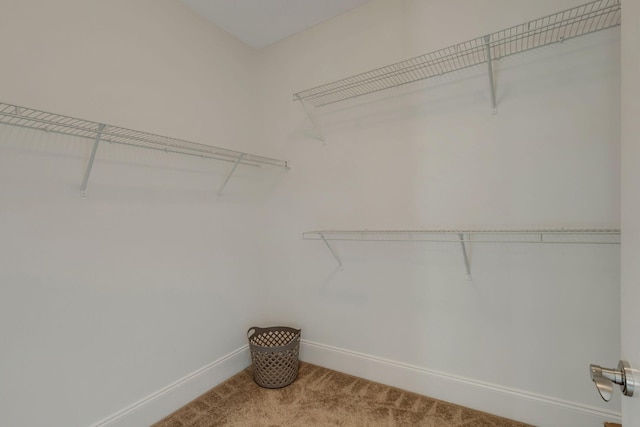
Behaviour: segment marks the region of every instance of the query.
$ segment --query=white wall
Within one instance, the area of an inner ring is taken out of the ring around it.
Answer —
[[[279,171],[241,171],[222,198],[214,195],[231,166],[203,160],[169,156],[102,144],[85,199],[77,194],[91,146],[83,141],[12,128],[0,128],[0,332],[3,354],[0,365],[0,422],[11,426],[82,426],[96,423],[241,347],[249,324],[285,323],[303,328],[308,359],[313,348],[344,350],[358,360],[385,360],[423,372],[438,372],[503,391],[593,414],[592,421],[619,407],[619,400],[605,407],[599,400],[587,375],[587,363],[609,363],[619,357],[618,247],[476,246],[472,251],[473,282],[465,282],[459,246],[354,243],[336,245],[346,267],[339,273],[322,243],[301,241],[302,231],[327,228],[548,227],[619,226],[619,64],[617,31],[604,33],[497,63],[498,115],[490,115],[486,76],[482,68],[426,84],[426,90],[330,109],[318,115],[326,134],[326,146],[308,136],[310,126],[299,105],[290,102],[292,92],[445,46],[579,3],[575,1],[373,1],[365,6],[256,53],[174,1],[56,1],[3,1],[0,29],[5,44],[0,75],[0,100],[146,131],[288,159],[293,167],[284,178]],[[448,399],[533,422],[527,410],[469,394]],[[396,384],[442,397],[454,389],[429,389],[429,376],[414,375]],[[376,378],[376,372],[363,370],[338,363],[334,367]]]
[[[259,208],[270,177],[239,169],[220,198],[215,195],[232,165],[102,143],[89,181],[88,198],[80,198],[79,189],[92,144],[86,141],[16,128],[0,128],[0,355],[0,424],[7,426],[86,426],[98,422],[246,344],[245,330],[261,320],[262,281],[254,262],[261,255],[257,235],[261,227]],[[70,0],[44,1],[2,1],[0,17],[0,37],[6,41],[0,71],[1,101],[205,143],[261,153],[251,136],[253,51],[173,0],[101,1]],[[180,401],[175,401],[159,413],[165,415],[178,408]]]
[[[273,292],[271,318],[274,323],[297,322],[309,344],[308,360],[332,363],[332,367],[382,380],[384,375],[363,366],[382,357],[393,370],[398,364],[486,385],[475,394],[455,395],[444,387],[434,388],[419,375],[390,379],[394,384],[541,425],[600,425],[603,419],[616,419],[620,403],[603,404],[588,377],[588,364],[619,357],[619,246],[587,246],[474,245],[472,253],[473,282],[466,282],[460,247],[439,244],[375,243],[335,243],[345,267],[341,272],[322,242],[301,241],[302,231],[329,229],[619,227],[619,146],[620,86],[619,30],[613,30],[499,61],[496,65],[498,115],[491,115],[486,69],[481,67],[424,84],[426,89],[404,95],[396,92],[315,111],[325,135],[325,144],[309,137],[311,126],[300,105],[291,102],[291,93],[437,49],[581,3],[574,1],[377,1],[260,51],[262,99],[261,134],[275,145],[274,152],[291,160],[292,171],[268,203],[269,243],[280,251],[271,254],[267,268]],[[527,412],[526,408],[511,407],[509,398],[481,405],[482,397],[490,388],[513,394],[524,393],[577,415],[565,421],[549,418],[550,411]],[[347,364],[338,354],[360,357],[361,366]]]
[[[638,378],[640,362],[640,343],[637,338],[640,321],[637,308],[640,297],[640,271],[637,260],[640,253],[640,188],[638,184],[640,177],[638,165],[640,158],[640,123],[638,119],[640,112],[640,52],[637,46],[637,41],[640,36],[640,3],[626,0],[623,5],[624,9],[621,47],[622,57],[622,124],[621,147],[622,158],[621,189],[621,218],[623,229],[621,256],[621,324],[622,346],[621,353],[622,359],[628,361],[634,370],[634,377]],[[640,425],[640,393],[636,393],[632,398],[626,397],[622,399],[623,425]]]

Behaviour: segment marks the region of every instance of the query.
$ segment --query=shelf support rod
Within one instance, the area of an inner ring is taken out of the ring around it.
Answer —
[[[245,155],[245,153],[242,153],[235,162],[230,172],[226,178],[224,182],[218,191],[218,195],[220,195],[226,186],[237,167]]]
[[[460,241],[464,260],[466,271],[466,280],[470,280],[472,279],[470,266],[466,245],[465,246],[464,234],[460,232],[459,237]]]
[[[493,69],[492,62],[492,58],[490,46],[490,35],[486,35],[484,38],[485,44],[485,52],[486,60],[488,67],[488,74],[490,87],[490,91],[492,107],[492,114],[497,114],[497,107],[495,89]]]
[[[324,235],[324,234],[321,233],[320,235],[323,241],[337,262],[340,270],[343,270],[343,265],[340,259],[336,253],[326,239]]]
[[[296,99],[299,101],[303,108],[312,125],[313,129],[314,132],[319,140],[324,143],[324,137],[321,131],[319,126],[309,108],[305,102],[305,101],[301,99],[298,95],[295,95]]]
[[[86,190],[94,161],[97,151],[98,146],[105,126],[104,124],[100,124],[95,138],[93,146],[88,165],[87,166],[81,187],[81,193],[80,191],[82,197],[87,197],[87,192]]]

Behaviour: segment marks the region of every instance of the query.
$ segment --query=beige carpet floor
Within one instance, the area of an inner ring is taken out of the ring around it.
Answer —
[[[251,368],[246,369],[152,426],[157,427],[270,426],[355,426],[370,427],[414,426],[437,427],[531,427],[524,424],[362,379],[310,364],[301,362],[298,377],[294,383],[287,387],[273,390],[261,388],[253,381]]]

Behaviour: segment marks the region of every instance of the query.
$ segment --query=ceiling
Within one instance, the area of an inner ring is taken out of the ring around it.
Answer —
[[[187,6],[248,45],[257,49],[261,48],[327,20],[363,4],[370,0],[180,0]]]

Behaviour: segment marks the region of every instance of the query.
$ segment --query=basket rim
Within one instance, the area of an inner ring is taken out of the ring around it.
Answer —
[[[255,326],[248,329],[247,334],[248,339],[250,348],[269,349],[286,349],[300,343],[301,337],[301,329],[283,326],[276,326],[264,328]],[[279,346],[265,346],[253,343],[252,341],[258,337],[273,331],[281,331],[290,332],[294,335],[291,340],[287,343],[283,345]],[[249,334],[253,329],[256,333],[249,335]]]

